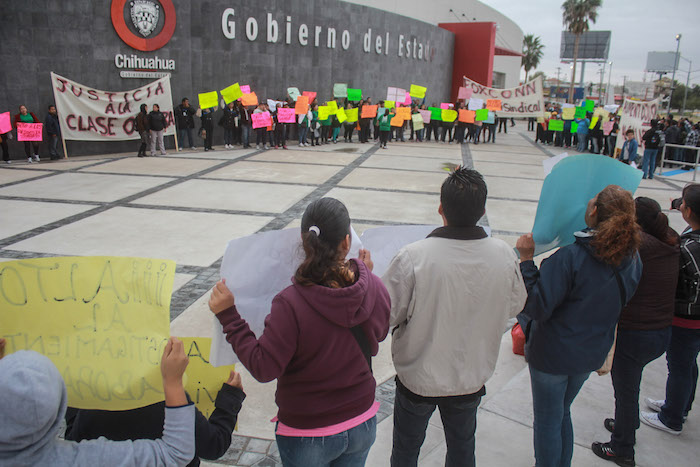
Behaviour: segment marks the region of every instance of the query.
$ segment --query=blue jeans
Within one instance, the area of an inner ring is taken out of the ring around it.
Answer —
[[[617,454],[626,457],[634,457],[635,433],[640,426],[639,415],[639,404],[640,386],[643,370],[647,364],[663,355],[667,348],[671,335],[671,326],[656,330],[630,330],[618,328],[616,346],[611,374],[615,395],[615,428],[611,438],[612,447]]]
[[[577,145],[577,151],[581,153],[586,151],[587,147],[588,140],[588,136],[587,134],[577,133],[578,140]]]
[[[689,329],[673,326],[671,340],[666,355],[669,372],[666,387],[666,402],[659,415],[659,419],[668,427],[675,430],[681,430],[683,425],[683,416],[690,411],[696,390],[698,374],[697,357],[700,350],[700,330],[694,329]]]
[[[571,420],[570,407],[582,386],[589,376],[590,372],[571,375],[555,375],[539,371],[530,365],[529,367],[533,400],[534,422],[534,447],[536,462],[536,467],[570,467],[573,453],[574,434]]]
[[[293,437],[276,435],[277,444],[282,462],[285,467],[360,467],[364,466],[370,449],[376,439],[376,416],[369,420],[347,431],[334,435],[322,437]]]
[[[193,129],[191,128],[179,128],[178,131],[179,133],[178,138],[179,136],[179,141],[178,141],[180,148],[184,147],[185,136],[187,136],[190,148],[194,148],[193,139]]]
[[[244,148],[249,146],[250,133],[252,129],[251,124],[249,123],[244,123],[241,125],[242,139],[243,144]]]
[[[643,178],[653,179],[653,173],[655,169],[656,161],[656,157],[659,149],[645,149],[643,155],[642,169],[643,173]]]
[[[308,130],[308,126],[306,124],[302,124],[298,126],[299,130],[299,133],[298,131],[299,137],[299,144],[303,144],[302,143],[306,144],[306,138]]]
[[[439,409],[445,433],[447,450],[445,467],[455,467],[460,466],[471,467],[475,466],[475,438],[477,409],[482,397],[477,396],[469,400],[459,397],[427,398],[422,402],[410,398],[397,388],[394,409],[393,447],[391,457],[391,467],[417,467],[420,450],[425,438],[428,422],[437,406]]]

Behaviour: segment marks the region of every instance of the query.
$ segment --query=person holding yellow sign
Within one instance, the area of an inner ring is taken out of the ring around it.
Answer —
[[[20,350],[0,359],[0,412],[3,418],[0,428],[0,465],[25,466],[166,465],[186,465],[193,457],[195,452],[194,439],[194,405],[187,400],[182,380],[188,361],[182,342],[175,338],[170,338],[164,350],[160,364],[165,398],[163,436],[156,440],[110,441],[103,438],[79,443],[61,440],[58,436],[67,406],[67,392],[65,383],[56,366],[46,357],[34,351]]]

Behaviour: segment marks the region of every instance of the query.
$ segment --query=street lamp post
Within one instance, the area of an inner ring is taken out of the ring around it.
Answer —
[[[608,78],[608,83],[606,91],[606,103],[610,102],[609,96],[611,80],[613,62],[611,60],[609,63],[610,69],[609,67]],[[614,104],[614,90],[613,93],[613,99],[612,104]]]
[[[682,35],[677,33],[676,38],[677,44],[677,48],[674,63],[674,67],[672,77],[671,87],[671,91],[669,96],[668,111],[668,116],[672,115],[671,114],[671,106],[673,94],[675,86],[675,77],[678,64],[679,60],[679,52],[680,42]]]

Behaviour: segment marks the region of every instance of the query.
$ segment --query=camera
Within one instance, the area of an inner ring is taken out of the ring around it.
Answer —
[[[674,210],[679,210],[682,203],[682,198],[678,198],[671,201],[671,209]]]

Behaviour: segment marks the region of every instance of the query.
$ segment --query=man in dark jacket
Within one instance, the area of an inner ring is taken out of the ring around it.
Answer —
[[[66,428],[65,439],[73,441],[96,439],[101,436],[113,441],[145,439],[157,439],[162,437],[164,418],[164,401],[141,408],[124,411],[80,410],[69,408],[66,414]],[[215,460],[224,455],[231,444],[231,436],[237,421],[237,417],[246,396],[242,387],[240,375],[232,370],[230,377],[222,386],[216,397],[214,410],[208,420],[197,408],[195,414],[195,457],[187,466],[195,467],[200,465],[200,457],[209,460]]]
[[[135,120],[136,128],[141,138],[141,142],[138,153],[138,157],[145,157],[147,148],[150,144],[150,138],[148,117],[147,104],[141,104],[140,108],[140,112],[137,116]]]
[[[681,135],[681,131],[676,121],[675,120],[671,120],[668,127],[665,132],[665,142],[668,144],[681,144],[680,135]],[[682,148],[670,147],[670,159],[678,161],[682,159]]]
[[[151,156],[156,156],[156,143],[157,143],[162,155],[166,155],[164,144],[164,131],[167,126],[167,122],[163,113],[160,112],[158,104],[153,104],[153,109],[148,116],[148,121],[150,132],[151,144],[150,142],[151,149],[150,147]]]
[[[49,137],[49,152],[51,160],[57,160],[61,158],[58,152],[58,141],[61,135],[60,125],[58,120],[56,107],[52,104],[48,108],[48,113],[45,120],[44,127]]]
[[[176,123],[178,131],[179,147],[179,151],[183,150],[185,135],[187,136],[190,149],[196,149],[193,143],[193,130],[195,126],[194,119],[195,112],[190,105],[188,98],[183,98],[181,104],[175,109]]]

